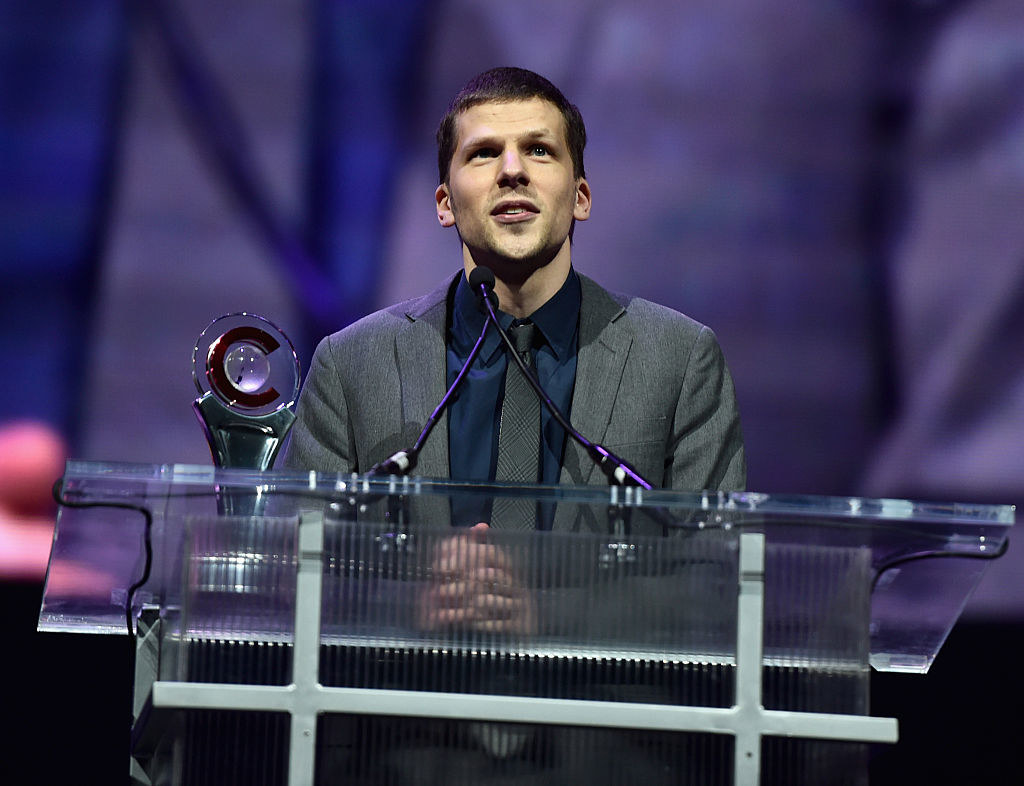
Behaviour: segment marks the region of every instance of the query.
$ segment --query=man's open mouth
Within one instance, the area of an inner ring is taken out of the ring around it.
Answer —
[[[505,202],[501,203],[493,209],[491,215],[510,215],[535,214],[539,212],[538,208],[531,203],[527,202],[515,201],[517,202]]]

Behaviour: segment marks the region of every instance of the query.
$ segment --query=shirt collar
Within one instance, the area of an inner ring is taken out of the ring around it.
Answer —
[[[578,324],[581,299],[581,289],[579,279],[571,267],[567,278],[556,294],[534,312],[529,318],[538,328],[557,359],[562,360],[570,354],[574,347]]]
[[[538,328],[557,359],[562,360],[571,354],[576,339],[581,298],[581,287],[578,275],[571,267],[566,280],[555,294],[529,317]],[[469,287],[465,275],[460,275],[454,296],[451,338],[454,349],[459,356],[466,358],[483,327],[486,317],[479,309],[477,296]],[[490,365],[499,355],[498,351],[502,343],[496,331],[490,330],[487,335],[481,351],[481,358],[485,365]],[[502,328],[507,330],[513,321],[513,316],[499,310],[497,314]]]

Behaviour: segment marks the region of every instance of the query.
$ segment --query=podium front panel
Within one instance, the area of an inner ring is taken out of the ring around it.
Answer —
[[[745,532],[764,534],[762,702],[766,710],[866,715],[870,667],[926,671],[987,558],[1003,549],[1013,509],[995,506],[940,506],[899,501],[645,492],[592,488],[485,486],[444,482],[229,471],[195,467],[70,464],[39,628],[117,633],[139,617],[150,620],[154,678],[167,684],[247,686],[287,691],[297,681],[296,620],[303,612],[295,589],[309,549],[299,544],[302,522],[317,521],[323,544],[316,554],[320,598],[314,680],[336,698],[317,712],[315,774],[317,783],[731,783],[737,752],[733,737],[715,728],[686,731],[611,727],[602,716],[611,706],[730,709],[736,700],[740,538]],[[141,719],[137,756],[171,783],[283,783],[296,721],[271,708],[237,711],[195,707]],[[761,783],[863,783],[865,744],[771,737],[759,749]],[[449,717],[447,696],[591,703],[594,721],[509,723],[481,717]],[[504,531],[472,526],[494,497],[529,497],[544,531]],[[346,711],[338,695],[430,696],[437,713]],[[921,614],[922,582],[935,562],[943,563],[941,587]],[[912,627],[899,613],[917,608]],[[955,555],[953,560],[923,560],[926,555]]]

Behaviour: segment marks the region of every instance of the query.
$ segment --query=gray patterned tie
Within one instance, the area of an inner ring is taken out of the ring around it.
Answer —
[[[537,483],[539,474],[540,432],[540,401],[527,380],[515,365],[513,360],[509,358],[499,432],[497,464],[495,480],[500,482]],[[499,498],[494,501],[491,525],[497,528],[516,529],[534,528],[536,521],[536,508],[533,499]],[[532,322],[527,321],[510,327],[509,334],[517,351],[528,367],[532,365],[531,351],[537,328]]]

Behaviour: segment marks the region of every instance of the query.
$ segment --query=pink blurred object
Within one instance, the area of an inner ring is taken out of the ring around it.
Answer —
[[[0,580],[41,580],[45,574],[52,539],[56,507],[51,494],[52,485],[62,474],[67,452],[64,440],[56,430],[41,422],[17,421],[0,425]]]

